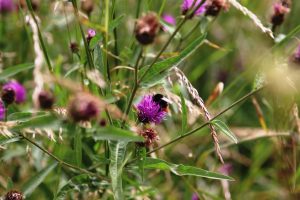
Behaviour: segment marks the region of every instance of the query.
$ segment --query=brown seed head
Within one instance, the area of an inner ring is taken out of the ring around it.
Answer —
[[[141,44],[145,45],[153,43],[153,42],[158,31],[160,26],[158,19],[156,14],[151,12],[143,16],[139,19],[137,21],[135,29],[135,34],[136,38]]]
[[[20,192],[13,190],[14,191],[10,191],[6,194],[5,199],[6,200],[23,200],[23,196]]]

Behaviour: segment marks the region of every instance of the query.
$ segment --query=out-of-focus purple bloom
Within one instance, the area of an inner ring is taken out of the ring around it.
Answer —
[[[13,0],[0,0],[0,13],[7,13],[11,12],[15,10],[15,6]]]
[[[228,163],[229,164],[225,164],[220,167],[218,171],[223,174],[228,175],[233,171],[233,167],[232,164]]]
[[[96,36],[96,31],[93,29],[88,29],[88,30],[87,34],[88,32],[87,38],[88,43],[92,38]]]
[[[26,97],[26,91],[24,87],[19,83],[18,82],[14,80],[9,82],[4,85],[3,84],[2,90],[4,91],[8,90],[6,91],[11,91],[11,89],[14,93],[14,98],[16,99],[14,99],[16,103],[21,103],[25,101]]]
[[[184,0],[181,6],[181,8],[182,14],[186,14],[190,9],[193,9],[197,7],[202,1],[203,0],[196,0],[196,1],[195,5],[194,3],[194,0]],[[204,13],[205,11],[205,3],[199,7],[195,12],[194,15],[198,16]],[[194,6],[193,7],[193,3],[194,5]]]
[[[193,193],[192,198],[192,200],[200,200],[197,194],[195,193]]]
[[[300,61],[300,45],[299,45],[296,52],[295,53],[295,58]]]
[[[5,107],[3,101],[0,100],[0,120],[3,120],[5,117]]]
[[[163,20],[167,23],[174,26],[176,25],[176,20],[173,16],[168,14],[164,14],[162,17]]]
[[[153,100],[153,96],[151,95],[145,95],[138,105],[137,106],[138,114],[138,118],[140,122],[145,123],[149,123],[154,122],[152,123],[159,124],[166,116],[167,112],[163,110],[159,104]]]

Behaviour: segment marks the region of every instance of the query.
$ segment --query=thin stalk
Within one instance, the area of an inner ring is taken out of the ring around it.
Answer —
[[[176,138],[165,144],[158,147],[147,153],[147,155],[148,155],[159,150],[176,142],[186,137],[191,135],[208,125],[212,123],[211,122],[217,118],[222,115],[229,110],[237,105],[250,97],[255,94],[262,90],[265,87],[261,87],[247,94],[223,110],[213,117],[212,117],[210,121],[208,121],[197,128],[194,129]]]
[[[100,179],[108,180],[108,179],[104,177],[94,173],[82,168],[75,166],[64,161],[60,159],[51,153],[47,150],[45,149],[34,141],[22,134],[20,134],[21,137],[30,143],[35,146],[46,154],[48,155],[55,160],[61,165],[66,167],[74,169],[82,173],[88,174],[96,177]]]
[[[48,55],[46,47],[40,30],[38,22],[35,16],[34,11],[32,7],[31,2],[30,0],[26,0],[26,3],[32,17],[37,27],[39,40],[41,45],[42,49],[47,65],[50,72],[53,72],[53,68],[51,64],[50,59]]]
[[[82,39],[84,43],[85,50],[87,57],[88,64],[90,68],[90,69],[94,69],[95,68],[94,65],[91,54],[90,53],[88,44],[82,27],[80,22],[79,13],[77,5],[76,0],[72,0],[72,4],[74,9],[76,19],[78,23],[80,30],[80,34],[81,32]],[[28,1],[30,0],[26,0]]]
[[[114,55],[119,56],[118,43],[118,35],[117,28],[114,28],[113,32],[114,38]],[[115,6],[116,0],[113,0],[112,7],[112,19],[115,20],[116,18],[116,10]],[[115,56],[114,62],[115,60],[115,66],[118,66],[119,65],[119,61]]]

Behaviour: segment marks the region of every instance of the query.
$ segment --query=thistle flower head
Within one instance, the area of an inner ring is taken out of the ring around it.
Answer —
[[[150,128],[146,128],[142,130],[139,133],[140,136],[144,137],[144,142],[142,142],[136,143],[140,146],[150,147],[152,145],[156,142],[159,138],[156,131],[154,129]]]
[[[173,16],[168,14],[164,14],[162,17],[163,20],[167,23],[174,26],[176,25],[176,20]]]
[[[4,103],[2,103],[4,102],[0,100],[0,120],[3,120],[5,117],[5,112],[6,112]]]
[[[13,191],[8,192],[5,197],[5,200],[23,200],[23,196],[20,192],[16,191],[13,190]]]
[[[89,43],[91,39],[96,36],[96,31],[93,29],[88,29],[87,34],[87,40]]]
[[[54,97],[53,94],[47,91],[44,91],[40,92],[40,93],[38,97],[39,107],[43,109],[51,109],[53,105],[54,101]]]
[[[135,36],[138,41],[143,45],[147,45],[152,43],[153,42],[158,31],[160,26],[157,16],[155,13],[150,12],[150,13],[147,14],[143,16],[139,19],[137,20],[135,30]]]
[[[26,91],[24,87],[19,83],[18,82],[13,80],[3,85],[2,90],[2,95],[3,101],[8,100],[9,103],[11,103],[15,101],[17,103],[21,103],[25,101],[26,97]],[[12,98],[14,99],[11,99]]]
[[[93,0],[82,0],[81,3],[81,7],[82,11],[88,15],[90,15],[94,8],[94,4]]]
[[[15,6],[13,0],[0,0],[0,13],[7,13],[11,12],[15,10]]]
[[[99,105],[97,100],[96,97],[93,96],[87,93],[79,93],[71,100],[68,109],[68,113],[69,111],[70,116],[75,122],[84,121],[88,121],[98,116],[99,112]]]
[[[203,0],[196,0],[196,2],[194,5],[194,0],[185,0],[182,2],[181,9],[181,13],[185,15],[188,11],[193,9],[197,7],[202,1]],[[205,11],[205,3],[199,7],[195,12],[194,15],[198,16],[204,13]]]
[[[166,116],[167,112],[163,110],[159,103],[154,101],[153,96],[151,95],[145,95],[142,100],[141,100],[137,106],[138,114],[138,118],[140,122],[145,123],[152,123],[150,122],[157,124],[161,123],[162,121]]]
[[[273,6],[273,14],[271,18],[271,21],[274,27],[281,25],[284,21],[285,16],[290,10],[288,6],[289,6],[289,4],[285,4],[287,3],[281,1],[281,2],[274,3]]]
[[[78,53],[79,51],[79,45],[75,42],[71,42],[69,47],[72,53]]]
[[[227,10],[228,6],[228,4],[226,0],[207,0],[207,2],[205,6],[205,15],[208,16],[217,16],[222,9]]]

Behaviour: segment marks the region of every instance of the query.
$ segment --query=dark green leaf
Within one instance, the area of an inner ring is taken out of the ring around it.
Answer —
[[[75,148],[75,153],[77,166],[81,166],[82,160],[82,139],[81,134],[82,134],[77,128],[75,135],[74,143],[76,144],[74,144]]]
[[[141,142],[144,140],[143,137],[139,136],[136,134],[130,131],[117,128],[113,127],[105,127],[107,128],[102,128],[97,131],[98,132],[94,134],[93,137],[96,140],[107,140],[116,141],[135,142]]]
[[[204,170],[203,169],[191,166],[187,166],[180,164],[179,165],[166,162],[166,161],[149,157],[145,159],[144,168],[151,169],[155,169],[166,170],[170,171],[174,174],[180,176],[193,176],[206,178],[211,179],[224,180],[228,180],[233,181],[234,179],[228,176],[221,174]]]
[[[233,142],[238,143],[238,141],[235,135],[234,135],[226,124],[220,120],[213,120],[212,123],[214,125],[229,138],[233,141]]]
[[[182,133],[185,133],[187,125],[187,110],[186,106],[185,99],[181,93],[180,98],[181,96],[181,102],[182,118]]]
[[[24,63],[26,64],[22,64],[10,67],[5,68],[0,74],[0,80],[4,80],[9,78],[23,71],[29,70],[30,69],[34,67],[34,64],[32,63]]]
[[[21,122],[17,126],[13,127],[14,130],[18,130],[26,128],[47,128],[58,129],[60,126],[60,122],[58,118],[56,116],[52,115],[41,115],[43,116],[39,116],[31,118],[28,120]]]
[[[54,163],[48,166],[39,172],[35,175],[28,181],[23,185],[22,190],[23,194],[26,196],[30,195],[44,180],[51,171],[57,166],[57,162]]]

